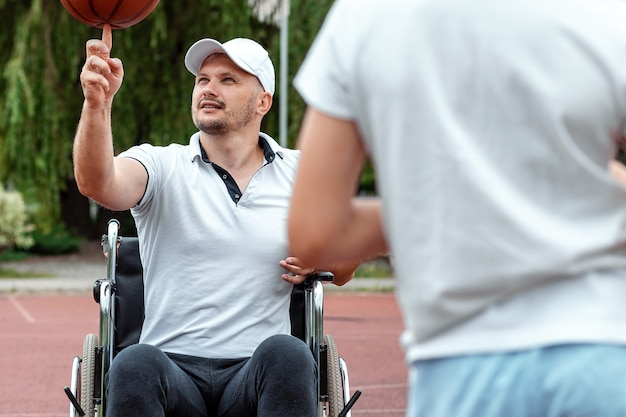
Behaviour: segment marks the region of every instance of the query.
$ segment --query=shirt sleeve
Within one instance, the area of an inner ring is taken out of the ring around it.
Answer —
[[[152,197],[155,193],[159,179],[157,165],[156,148],[149,144],[144,144],[132,147],[118,155],[121,157],[135,159],[143,165],[148,175],[148,179],[145,192],[142,198],[139,202],[133,209],[140,209],[148,205],[152,199]]]

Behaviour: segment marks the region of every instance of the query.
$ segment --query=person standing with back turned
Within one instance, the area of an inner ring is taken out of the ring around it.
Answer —
[[[191,113],[198,132],[192,135],[188,144],[159,147],[143,143],[114,157],[111,124],[111,104],[124,76],[121,60],[110,57],[111,33],[107,27],[102,40],[87,41],[87,58],[80,77],[85,99],[74,145],[75,177],[82,193],[114,211],[130,209],[136,221],[144,273],[145,317],[139,343],[126,348],[116,356],[107,375],[107,416],[218,416],[311,417],[315,415],[315,360],[304,342],[290,335],[289,306],[293,284],[302,282],[314,269],[287,255],[286,215],[300,152],[280,147],[272,138],[260,132],[261,121],[271,107],[274,90],[274,68],[266,50],[253,40],[240,38],[221,43],[212,39],[201,39],[188,49],[184,64],[195,77],[191,100]],[[342,269],[332,269],[339,285],[350,278],[357,264],[344,264]]]
[[[309,107],[298,139],[302,154],[290,211],[289,234],[292,253],[306,263],[365,257],[391,249],[405,328],[401,341],[410,367],[407,417],[611,417],[626,416],[626,219],[626,190],[611,177],[607,165],[616,153],[616,137],[622,136],[626,123],[626,2],[614,0],[336,0],[294,83]],[[366,155],[375,163],[379,201],[354,200],[354,188]]]

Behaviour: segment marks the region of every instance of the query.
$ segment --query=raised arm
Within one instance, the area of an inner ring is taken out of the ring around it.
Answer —
[[[302,151],[292,199],[288,227],[289,231],[290,251],[307,265],[331,264],[344,261],[365,259],[388,251],[380,216],[380,203],[378,199],[360,199],[354,197],[366,153],[355,124],[350,121],[334,118],[309,108],[306,113],[299,137],[299,146]]]
[[[81,85],[85,99],[74,142],[73,155],[75,180],[81,193],[102,205],[113,210],[124,210],[133,206],[142,198],[147,182],[147,173],[140,163],[129,158],[114,158],[111,118],[112,101],[122,82],[124,73],[122,63],[119,59],[109,57],[112,46],[112,33],[109,25],[105,25],[102,40],[92,39],[86,43],[86,60],[80,75]]]

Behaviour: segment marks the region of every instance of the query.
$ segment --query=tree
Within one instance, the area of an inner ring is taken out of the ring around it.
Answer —
[[[71,157],[72,143],[83,100],[79,79],[80,70],[85,58],[84,44],[87,39],[101,36],[101,31],[74,20],[58,1],[32,0],[0,0],[4,28],[0,33],[0,60],[3,64],[0,80],[0,101],[3,112],[0,122],[0,184],[8,184],[21,192],[32,210],[36,227],[42,231],[61,225],[80,235],[94,237],[103,231],[102,222],[93,218],[94,207],[78,193],[74,184]],[[250,6],[260,5],[261,0],[250,0],[249,4],[240,0],[181,0],[174,2],[162,1],[146,20],[128,29],[113,31],[113,55],[123,59],[126,79],[114,102],[113,129],[116,150],[122,150],[139,143],[148,142],[158,145],[174,142],[185,143],[195,130],[190,117],[190,97],[193,80],[184,67],[183,58],[187,48],[199,38],[210,37],[225,40],[235,37],[252,37],[267,47],[277,68],[280,48],[279,29],[275,24],[258,20]],[[291,5],[289,56],[290,83],[333,0],[299,0]],[[303,115],[304,105],[295,91],[289,87],[289,138],[292,146]],[[272,136],[278,137],[278,109],[276,105],[262,127]],[[96,217],[128,216],[120,213],[111,213],[95,207]],[[283,92],[277,91],[275,104]]]

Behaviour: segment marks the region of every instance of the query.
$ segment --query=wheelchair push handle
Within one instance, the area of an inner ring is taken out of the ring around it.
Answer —
[[[112,223],[116,223],[118,230],[120,226],[120,222],[117,219],[114,218],[110,219],[107,223],[107,227],[111,225]]]
[[[315,271],[315,272],[307,276],[304,282],[306,286],[307,285],[311,285],[311,284],[316,281],[327,282],[333,282],[334,280],[334,275],[332,272],[324,271]]]

